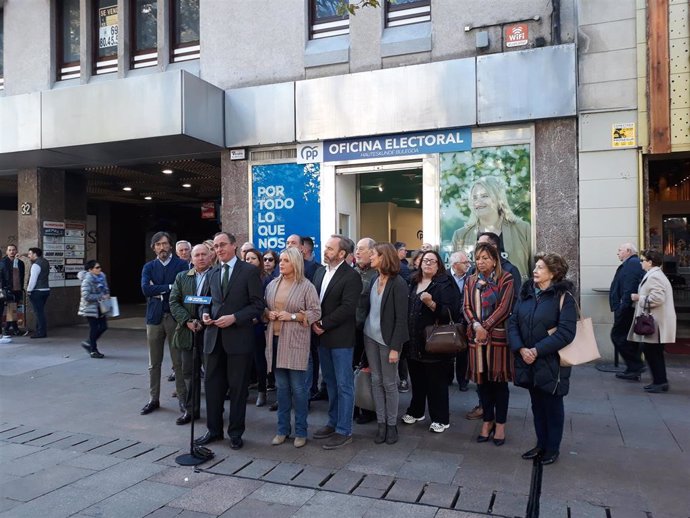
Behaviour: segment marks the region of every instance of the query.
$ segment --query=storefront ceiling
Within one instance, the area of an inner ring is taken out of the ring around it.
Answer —
[[[382,174],[374,173],[360,174],[359,179],[360,203],[375,203],[390,202],[399,207],[422,209],[422,169],[418,170],[387,172]]]

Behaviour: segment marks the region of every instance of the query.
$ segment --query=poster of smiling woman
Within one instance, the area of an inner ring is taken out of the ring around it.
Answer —
[[[532,244],[531,239],[531,200],[530,157],[529,144],[478,148],[466,152],[441,153],[440,181],[441,203],[441,235],[442,247],[445,256],[455,251],[464,251],[472,261],[477,235],[483,232],[493,232],[501,238],[501,255],[518,268],[523,279],[531,275]]]

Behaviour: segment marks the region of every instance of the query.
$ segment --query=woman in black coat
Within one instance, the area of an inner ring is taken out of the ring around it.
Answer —
[[[408,314],[409,340],[408,353],[408,365],[412,386],[412,398],[406,413],[402,418],[404,423],[411,424],[424,419],[426,405],[428,404],[431,423],[429,430],[438,433],[444,432],[449,426],[449,410],[448,379],[452,371],[453,355],[430,354],[425,351],[426,339],[425,328],[435,323],[448,324],[452,314],[453,321],[460,322],[460,293],[456,283],[447,273],[439,254],[434,251],[426,251],[421,257],[420,269],[412,275],[409,295]]]
[[[572,295],[573,284],[565,279],[569,266],[559,254],[540,254],[535,257],[535,266],[532,280],[524,283],[508,325],[508,340],[515,357],[515,385],[528,389],[530,393],[537,443],[536,447],[524,453],[521,458],[528,460],[539,457],[542,464],[551,464],[557,460],[563,432],[564,420],[563,398],[569,390],[570,367],[561,367],[558,351],[570,343],[575,337],[577,316],[575,300]]]

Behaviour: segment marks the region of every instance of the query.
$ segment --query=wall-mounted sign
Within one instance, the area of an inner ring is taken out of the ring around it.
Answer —
[[[233,160],[245,160],[246,158],[246,150],[244,149],[231,149],[230,152],[230,159]]]
[[[327,162],[415,155],[431,153],[471,150],[472,144],[471,128],[457,128],[440,130],[367,137],[362,137],[339,140],[325,140],[323,146],[323,162]]]
[[[33,214],[32,213],[32,204],[28,202],[25,202],[21,204],[20,209],[20,214],[24,216]]]
[[[216,219],[215,203],[211,201],[212,202],[201,202],[201,219]]]
[[[298,144],[297,149],[297,163],[301,164],[312,163],[318,163],[322,161],[323,157],[323,142],[312,142],[314,143]]]
[[[116,4],[112,6],[99,8],[99,49],[103,49],[111,47],[116,47],[118,43],[118,8]]]
[[[515,47],[527,45],[529,41],[529,30],[527,24],[522,23],[520,24],[513,24],[505,27],[505,43],[506,47]]]
[[[616,148],[625,147],[636,147],[635,127],[635,123],[631,122],[629,123],[618,123],[612,125],[612,147]]]

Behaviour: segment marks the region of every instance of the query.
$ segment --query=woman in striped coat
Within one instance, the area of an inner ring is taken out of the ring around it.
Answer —
[[[297,248],[288,248],[281,253],[279,262],[280,276],[269,283],[265,293],[266,305],[265,316],[268,323],[266,331],[266,351],[268,370],[275,370],[278,406],[278,431],[272,441],[272,445],[279,445],[285,442],[291,431],[291,411],[294,405],[295,417],[295,434],[294,447],[301,447],[306,445],[308,404],[306,377],[310,347],[311,334],[310,325],[321,318],[320,299],[313,285],[304,275],[304,263],[302,255]]]
[[[488,243],[478,243],[475,249],[476,273],[465,283],[464,300],[464,311],[468,326],[469,350],[469,373],[468,378],[477,383],[483,411],[483,424],[481,432],[477,438],[477,442],[487,442],[492,434],[494,445],[501,446],[505,441],[505,428],[509,399],[508,382],[513,380],[513,357],[507,345],[506,324],[511,313],[513,298],[513,279],[511,274],[502,270],[499,253],[496,247]]]

